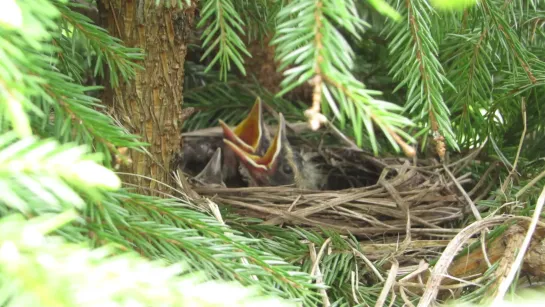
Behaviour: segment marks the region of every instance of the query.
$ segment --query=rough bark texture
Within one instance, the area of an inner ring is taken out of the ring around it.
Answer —
[[[148,191],[165,191],[165,187],[153,180],[171,184],[170,165],[172,157],[181,147],[182,97],[184,70],[184,63],[187,51],[187,44],[189,33],[193,24],[194,9],[179,9],[175,3],[168,8],[163,4],[155,6],[155,1],[141,0],[103,0],[98,2],[101,25],[108,30],[110,34],[121,39],[126,46],[142,48],[147,56],[139,64],[146,69],[138,70],[135,78],[112,89],[107,83],[103,101],[111,107],[111,112],[130,132],[141,136],[143,141],[151,144],[147,149],[152,156],[134,151],[128,153],[132,163],[120,170],[141,176],[124,176],[124,182],[139,185],[139,192],[154,194]],[[154,180],[142,178],[142,176],[150,177]]]

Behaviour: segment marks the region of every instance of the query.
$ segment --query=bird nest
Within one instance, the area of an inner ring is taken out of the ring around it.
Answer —
[[[196,186],[192,189],[202,196],[209,198],[221,206],[227,206],[242,216],[262,219],[264,225],[288,225],[309,228],[315,230],[333,230],[343,234],[350,234],[362,241],[369,240],[387,242],[398,242],[402,240],[426,240],[450,237],[456,234],[455,223],[461,220],[468,211],[466,203],[460,193],[462,185],[471,181],[470,174],[459,175],[460,171],[450,171],[434,159],[420,160],[412,160],[401,158],[391,158],[379,159],[357,150],[329,148],[321,150],[313,160],[327,177],[329,190],[305,190],[292,187],[259,187],[231,188]]]

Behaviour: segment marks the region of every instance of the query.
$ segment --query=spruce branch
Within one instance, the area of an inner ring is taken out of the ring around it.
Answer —
[[[443,85],[454,87],[445,76],[443,68],[438,59],[438,48],[431,32],[431,20],[430,15],[436,13],[425,1],[417,0],[415,1],[397,1],[397,8],[406,18],[406,22],[396,23],[390,22],[388,35],[391,39],[389,45],[390,55],[395,59],[390,71],[394,78],[402,80],[397,89],[403,86],[408,87],[406,110],[415,115],[425,125],[419,133],[426,133],[431,129],[433,137],[442,148],[443,139],[457,150],[459,149],[449,118],[450,112],[443,98]]]
[[[493,26],[491,30],[491,35],[495,36],[497,42],[501,45],[500,52],[504,53],[504,56],[515,59],[507,62],[508,66],[512,65],[513,62],[517,62],[524,70],[529,82],[534,83],[537,81],[528,62],[533,56],[522,44],[519,38],[505,18],[503,18],[504,13],[499,6],[489,3],[490,0],[486,0],[479,6],[482,11],[488,18],[488,23]],[[505,4],[503,8],[505,11]]]
[[[175,262],[183,258],[192,268],[200,270],[209,278],[218,278],[237,281],[247,286],[255,282],[252,276],[257,276],[260,280],[259,286],[265,291],[276,294],[281,297],[300,300],[311,306],[319,299],[314,289],[321,287],[312,283],[312,278],[297,266],[288,263],[279,257],[259,249],[259,240],[248,238],[240,232],[227,227],[208,214],[195,210],[192,205],[180,199],[161,199],[120,191],[88,209],[89,231],[95,236],[114,243],[120,244],[129,249],[135,248],[140,254],[152,258],[163,258],[170,262]],[[247,259],[249,264],[240,263],[241,258]]]
[[[80,209],[84,207],[85,202],[79,194],[83,194],[95,200],[100,200],[104,191],[118,189],[121,184],[120,179],[110,170],[97,163],[101,161],[101,155],[89,154],[87,147],[70,144],[59,145],[55,140],[49,139],[40,141],[34,137],[29,137],[17,140],[15,132],[8,132],[0,136],[0,198],[2,205],[25,213],[58,210],[64,207],[75,207]]]
[[[255,102],[256,97],[260,97],[264,103],[272,107],[275,111],[283,113],[288,121],[301,121],[305,119],[300,113],[300,110],[306,106],[302,103],[298,102],[293,102],[277,97],[262,87],[257,81],[253,82],[244,81],[232,76],[229,82],[217,82],[217,74],[210,72],[205,74],[201,72],[202,66],[190,63],[187,67],[192,67],[186,76],[186,84],[193,85],[185,88],[184,97],[184,104],[186,108],[194,108],[197,112],[183,123],[183,130],[189,131],[218,125],[217,119],[221,119],[228,124],[235,124],[239,122],[246,116],[246,112]],[[271,122],[269,116],[265,116],[265,120],[267,123]],[[217,104],[221,101],[221,105]]]
[[[244,76],[246,74],[242,54],[251,56],[239,35],[245,35],[243,27],[244,23],[236,9],[235,4],[230,0],[207,0],[202,3],[201,19],[197,25],[197,28],[206,27],[201,37],[203,40],[202,47],[207,48],[202,56],[201,60],[205,58],[215,50],[216,54],[207,67],[208,72],[219,60],[220,68],[220,80],[227,80],[227,72],[231,70],[231,63],[232,61]]]
[[[256,306],[295,306],[288,301],[260,292],[258,287],[243,288],[239,283],[208,280],[199,272],[189,272],[191,267],[181,260],[167,266],[163,261],[150,261],[132,252],[124,252],[118,246],[110,245],[91,250],[79,244],[67,243],[63,238],[46,235],[53,231],[58,230],[78,218],[74,211],[67,211],[58,215],[47,215],[27,221],[20,215],[11,215],[0,219],[0,289],[1,297],[0,302],[3,306],[123,306],[136,303],[148,305],[175,306]]]
[[[86,16],[72,9],[83,5],[72,2],[64,4],[57,0],[50,1],[55,4],[60,13],[65,25],[62,29],[69,35],[73,36],[73,41],[84,39],[84,47],[89,47],[94,51],[97,58],[94,70],[95,75],[104,76],[104,67],[103,63],[106,62],[109,70],[110,82],[113,86],[119,85],[119,74],[126,80],[135,76],[135,69],[144,68],[135,62],[138,60],[142,60],[145,56],[139,48],[130,48],[123,45],[120,39],[109,35],[106,30],[94,24],[92,20]],[[61,59],[65,59],[69,55],[61,56]]]
[[[241,18],[246,26],[247,36],[248,41],[250,41],[262,38],[271,33],[274,32],[276,15],[282,7],[282,1],[254,0],[256,1],[235,1],[234,4],[236,7],[237,12],[239,12]]]
[[[351,236],[347,238],[342,237],[337,233],[322,228],[320,232],[298,227],[289,227],[283,228],[264,224],[259,220],[251,220],[231,215],[225,217],[231,221],[235,220],[233,227],[246,233],[255,233],[255,238],[260,238],[259,245],[260,249],[277,255],[289,262],[299,264],[305,271],[310,273],[315,265],[319,265],[321,271],[324,284],[328,287],[327,292],[330,299],[335,298],[337,306],[353,306],[363,302],[375,302],[380,294],[384,280],[377,280],[373,287],[366,284],[375,278],[369,276],[371,270],[366,270],[364,260],[354,254],[353,250],[360,250],[360,245],[357,239]],[[319,264],[314,261],[309,251],[309,245],[313,244],[317,249],[322,246],[329,241],[328,252],[322,253]],[[354,289],[349,282],[354,271],[358,272],[358,282]],[[399,301],[392,301],[393,306],[403,306]],[[238,221],[245,224],[237,224]]]
[[[50,46],[46,43],[52,36],[50,32],[54,30],[56,26],[53,20],[58,17],[59,13],[48,1],[40,0],[32,4],[28,3],[14,3],[10,9],[6,6],[6,14],[13,13],[12,19],[21,21],[6,27],[4,22],[0,27],[0,107],[3,119],[7,119],[1,121],[2,131],[7,130],[9,122],[21,137],[27,137],[31,135],[30,121],[27,113],[43,117],[45,113],[33,105],[29,97],[38,93],[36,89],[44,81],[39,78],[26,77],[25,68],[38,63],[27,57],[27,52],[47,52],[51,50]]]
[[[124,127],[117,125],[111,117],[103,112],[96,111],[104,108],[104,106],[98,104],[99,100],[85,93],[98,87],[87,87],[73,83],[68,81],[65,75],[52,71],[45,73],[49,81],[48,85],[45,86],[42,93],[42,98],[45,103],[45,107],[54,109],[54,120],[52,124],[57,134],[66,140],[75,139],[85,143],[94,145],[96,150],[120,156],[124,156],[118,148],[125,147],[134,148],[138,151],[145,143],[137,141],[138,136],[130,134]],[[105,163],[110,164],[111,155],[107,155]]]
[[[448,71],[447,76],[456,86],[458,90],[447,89],[446,100],[454,116],[452,123],[457,130],[457,142],[463,147],[478,146],[485,138],[484,133],[473,128],[482,125],[486,125],[486,121],[481,112],[489,109],[493,94],[493,73],[491,69],[494,65],[493,61],[489,56],[493,49],[489,42],[488,27],[481,29],[475,28],[463,34],[451,34],[446,38],[444,51],[446,55],[443,62]]]
[[[415,154],[399,135],[411,140],[410,136],[402,131],[402,127],[413,124],[409,119],[395,113],[401,110],[400,106],[373,98],[379,92],[366,89],[364,84],[352,75],[354,53],[351,47],[336,26],[337,24],[358,40],[359,34],[368,25],[359,17],[355,2],[346,0],[342,5],[335,1],[327,0],[319,1],[303,0],[287,4],[278,14],[278,25],[275,37],[271,43],[277,45],[276,57],[282,62],[278,70],[284,70],[285,79],[281,82],[282,90],[276,95],[280,96],[300,85],[311,80],[314,90],[312,107],[305,112],[313,128],[317,129],[327,118],[320,113],[320,109],[329,107],[335,116],[340,120],[341,126],[345,126],[347,118],[351,121],[358,146],[362,145],[363,138],[362,131],[364,125],[368,133],[374,153],[378,152],[373,123],[383,131],[394,148],[398,151],[400,145],[408,155]],[[322,103],[322,97],[325,97],[328,104]]]
[[[55,66],[59,63],[58,58],[70,58],[70,54],[59,53],[60,49],[52,44],[51,40],[59,42],[60,36],[55,20],[60,12],[46,0],[42,10],[37,8],[40,4],[30,5],[26,3],[21,4],[22,15],[29,16],[29,22],[34,22],[41,26],[45,24],[48,28],[37,28],[36,32],[28,33],[27,26],[16,32],[0,27],[0,86],[4,89],[0,94],[2,98],[1,108],[9,111],[12,121],[23,136],[28,133],[25,120],[26,115],[20,110],[29,110],[29,122],[36,133],[52,133],[65,142],[73,140],[83,143],[96,145],[96,150],[103,151],[106,155],[106,164],[110,162],[110,152],[120,156],[119,147],[137,147],[144,144],[136,140],[137,136],[131,135],[123,128],[115,124],[110,116],[96,110],[102,108],[97,99],[90,96],[86,92],[98,89],[98,87],[87,87],[74,83],[72,79],[58,70]],[[49,115],[52,110],[54,112],[53,121]],[[37,16],[38,20],[33,20],[31,16]],[[5,125],[3,131],[8,129]]]

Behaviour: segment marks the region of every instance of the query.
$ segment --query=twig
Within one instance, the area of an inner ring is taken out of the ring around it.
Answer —
[[[391,183],[385,180],[381,179],[379,183],[385,188],[396,202],[405,215],[406,221],[406,236],[401,246],[404,251],[411,241],[411,218],[409,206]]]
[[[534,233],[536,226],[541,214],[545,201],[545,187],[544,187],[538,199],[534,213],[525,238],[523,242],[519,252],[508,274],[498,288],[498,292],[494,300],[492,305],[496,305],[500,304],[504,297],[513,280],[519,269],[522,264],[524,257]]]
[[[486,263],[489,268],[493,266],[492,265],[488,256],[488,254],[486,248],[486,234],[483,230],[483,232],[481,232],[481,247],[484,258]]]
[[[211,211],[214,216],[222,225],[226,225],[223,219],[220,211],[218,205],[213,202],[209,199],[206,199],[206,200]],[[249,264],[248,260],[244,257],[241,257],[241,261],[243,264],[248,266]],[[259,280],[256,275],[251,275],[251,278],[256,281],[260,281]],[[227,236],[233,236],[233,232],[225,232],[223,233]]]
[[[314,243],[310,243],[309,248],[311,259],[314,263],[313,267],[319,262],[319,258],[317,257]],[[330,302],[327,293],[326,289],[322,288],[319,289],[320,293],[322,296],[323,307],[328,307],[330,306]],[[316,266],[316,274],[312,273],[310,274],[316,276],[316,281],[318,284],[322,284],[323,282],[321,271],[320,272],[319,266]],[[325,244],[325,241],[323,246],[322,244],[322,249]],[[313,270],[314,272],[314,267]]]
[[[496,163],[492,163],[487,169],[480,177],[480,179],[477,183],[472,189],[472,190],[468,192],[469,197],[470,196],[473,196],[481,187],[486,182],[490,182],[489,178],[488,177],[492,171],[493,171],[497,168],[498,164]]]
[[[313,276],[317,269],[318,269],[319,263],[323,255],[326,248],[329,244],[331,240],[331,238],[327,238],[322,245],[314,263],[310,274]]]
[[[443,167],[446,172],[453,181],[458,189],[462,194],[468,203],[474,215],[477,220],[482,220],[482,218],[478,210],[473,202],[469,196],[465,191],[458,181],[457,181],[455,177],[450,171],[445,164]]]
[[[423,272],[429,268],[429,264],[427,263],[423,260],[421,260],[417,269],[404,277],[400,279],[400,282],[408,281],[409,280]]]
[[[474,280],[474,282],[464,281],[462,279],[462,282],[457,284],[444,285],[438,286],[439,291],[440,290],[448,290],[464,288],[468,287],[468,285],[470,285],[478,287],[483,287],[483,286],[475,282],[480,282],[483,278],[484,277],[479,277]],[[400,287],[422,288],[422,285],[420,283],[408,282],[399,282],[395,284],[395,286]]]
[[[358,152],[362,152],[364,151],[360,148],[351,140],[336,127],[329,121],[327,121],[328,127],[331,128],[335,135],[339,136],[342,141],[346,143],[351,150],[358,151]]]
[[[412,303],[405,292],[405,288],[404,287],[400,287],[399,289],[401,296],[403,300],[407,306],[414,307],[414,303],[413,305]]]
[[[379,279],[382,282],[384,282],[384,279],[380,273],[369,259],[362,253],[356,249],[352,247],[352,251],[362,259],[371,269]]]
[[[391,289],[392,290],[395,283],[395,280],[399,266],[399,264],[395,258],[390,269],[390,271],[383,288],[379,296],[375,305],[375,307],[379,307],[383,306],[389,293]]]
[[[447,273],[444,277],[460,282],[460,285],[468,286],[468,285],[480,287],[482,287],[484,286],[478,283],[465,280],[448,274]]]
[[[503,184],[502,183],[501,190],[504,194],[506,192],[507,186],[511,181],[511,179],[516,171],[516,169],[519,159],[522,148],[527,131],[527,130],[526,107],[524,98],[522,98],[521,107],[523,123],[523,132],[522,132],[518,147],[517,152],[512,168]]]
[[[536,184],[538,182],[544,177],[545,177],[545,170],[542,172],[536,177],[529,182],[529,183],[516,193],[515,197],[518,198],[523,194],[530,188]]]
[[[426,287],[418,306],[419,307],[429,306],[436,297],[443,278],[446,274],[450,264],[460,248],[470,237],[484,229],[505,222],[506,216],[497,216],[495,217],[486,218],[475,222],[465,228],[456,235],[445,249],[435,266],[426,285]]]
[[[356,279],[356,273],[353,271],[351,271],[351,288],[354,301],[358,304],[359,304],[359,301],[356,294],[356,289],[358,282]],[[357,264],[356,267],[357,269]]]
[[[287,212],[291,212],[292,210],[295,206],[301,197],[303,195],[298,195],[296,199],[295,199],[287,210]],[[279,226],[282,227],[283,225],[283,221]],[[263,223],[265,225],[269,222],[267,221]]]
[[[392,291],[391,294],[390,305],[389,303],[388,307],[392,307],[394,305],[396,297],[396,295],[395,291]]]

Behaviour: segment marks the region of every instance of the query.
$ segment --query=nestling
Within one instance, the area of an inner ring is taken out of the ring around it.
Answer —
[[[320,176],[314,165],[309,161],[305,161],[299,152],[295,151],[288,141],[286,134],[286,125],[284,117],[280,112],[278,129],[273,140],[264,155],[258,155],[250,153],[242,148],[231,140],[224,138],[225,143],[234,153],[242,165],[241,171],[242,175],[246,177],[250,186],[269,186],[290,185],[294,184],[296,187],[308,189],[317,189],[320,185]]]

